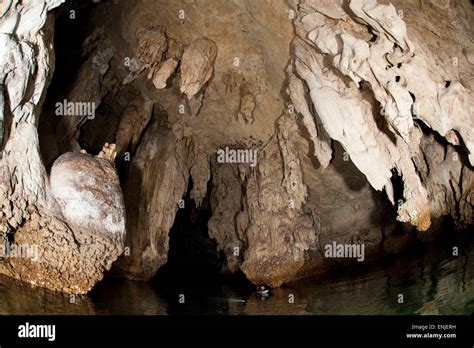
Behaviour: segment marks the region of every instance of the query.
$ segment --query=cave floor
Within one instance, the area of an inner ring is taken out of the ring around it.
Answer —
[[[173,277],[167,276],[165,280],[155,279],[149,283],[107,278],[100,282],[89,295],[74,298],[47,290],[32,287],[4,277],[0,277],[0,314],[118,314],[173,315],[177,314],[262,315],[337,315],[341,314],[356,315],[385,314],[474,314],[474,238],[467,236],[453,240],[440,239],[430,244],[421,245],[405,253],[391,256],[370,265],[351,269],[343,268],[318,276],[301,280],[273,290],[271,297],[265,300],[257,299],[252,288],[241,279],[233,279],[197,274],[191,279],[182,279],[188,277],[176,269]],[[452,247],[458,244],[460,252],[458,256],[452,256]]]

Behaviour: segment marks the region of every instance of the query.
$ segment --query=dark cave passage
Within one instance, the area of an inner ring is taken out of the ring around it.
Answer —
[[[188,190],[180,203],[182,207],[178,210],[172,227],[169,233],[169,246],[167,263],[159,269],[151,281],[153,283],[161,283],[173,286],[194,286],[198,283],[209,285],[216,285],[224,280],[232,282],[242,283],[242,285],[251,285],[240,271],[233,275],[223,274],[226,262],[224,253],[217,250],[217,242],[209,237],[207,224],[212,214],[209,201],[210,183],[208,189],[208,193],[199,208],[189,196],[192,189],[192,180],[190,180]]]
[[[55,34],[54,38],[55,54],[55,71],[48,89],[39,126],[40,149],[48,172],[55,160],[65,152],[79,150],[70,144],[74,143],[91,155],[99,153],[105,142],[117,143],[117,131],[122,115],[120,96],[115,95],[116,91],[111,91],[102,96],[95,112],[95,118],[91,120],[86,118],[76,125],[75,132],[67,135],[62,131],[70,126],[66,118],[55,115],[55,103],[76,95],[72,92],[75,85],[81,82],[81,70],[88,65],[87,60],[97,53],[84,50],[84,45],[97,28],[92,16],[97,7],[108,8],[109,4],[84,3],[79,0],[72,0],[55,9]],[[173,225],[169,233],[169,247],[167,263],[159,269],[149,283],[166,287],[191,286],[199,283],[217,287],[224,281],[236,282],[245,288],[253,288],[241,271],[231,276],[224,276],[221,272],[226,261],[223,252],[217,252],[217,243],[208,236],[207,222],[212,215],[209,201],[210,181],[207,195],[199,208],[190,197],[193,184],[191,179],[183,200],[182,208],[178,209]],[[130,170],[142,140],[132,148],[130,144],[115,160],[115,168],[119,177],[122,190],[126,188],[126,181],[136,177],[137,172]],[[155,121],[158,125],[160,134],[155,134],[158,146],[162,146],[166,133],[170,131],[166,113],[157,102],[152,109],[152,114],[148,123],[142,131],[142,137]],[[114,63],[110,62],[109,70],[106,74],[110,80],[116,79]],[[139,213],[133,202],[126,201],[127,208]],[[129,95],[138,95],[139,91],[133,90]],[[125,160],[125,152],[129,158]],[[116,275],[111,271],[108,275]],[[132,98],[126,93],[126,98]],[[139,200],[139,196],[132,198]]]
[[[228,312],[226,298],[232,295],[238,298],[247,298],[254,292],[254,287],[241,271],[229,275],[221,272],[226,261],[223,252],[218,252],[216,242],[209,237],[207,224],[212,214],[209,199],[209,193],[204,199],[201,206],[197,207],[195,203],[189,196],[192,189],[192,180],[190,180],[188,190],[180,203],[181,207],[177,212],[174,223],[169,233],[169,246],[167,263],[159,269],[154,277],[148,282],[168,304],[168,313],[193,313],[199,308],[200,313]],[[185,303],[180,303],[179,295],[184,295]],[[211,188],[209,184],[208,193]]]
[[[177,212],[174,223],[169,233],[169,243],[168,260],[165,266],[161,267],[155,277],[157,279],[164,279],[175,282],[188,281],[193,282],[207,278],[211,278],[217,274],[223,261],[223,256],[217,252],[216,242],[208,237],[207,223],[212,214],[210,208],[208,195],[203,201],[201,207],[197,207],[194,201],[189,197],[193,185],[190,181],[187,193],[179,203],[180,207]]]
[[[86,52],[83,46],[91,32],[95,29],[95,24],[90,23],[94,8],[93,3],[76,0],[72,0],[63,4],[54,11],[54,52],[55,58],[54,73],[48,88],[38,128],[41,152],[46,168],[50,169],[55,159],[62,154],[71,150],[71,145],[69,141],[73,138],[77,140],[78,144],[89,153],[98,153],[105,142],[113,143],[114,139],[114,133],[119,121],[118,116],[105,104],[101,103],[95,111],[96,116],[93,122],[85,117],[77,126],[76,132],[72,134],[66,133],[67,125],[67,117],[76,118],[71,116],[56,116],[56,104],[68,99],[73,91],[76,84],[81,83],[81,70],[88,59],[91,52]],[[86,102],[86,100],[77,100],[81,102]]]

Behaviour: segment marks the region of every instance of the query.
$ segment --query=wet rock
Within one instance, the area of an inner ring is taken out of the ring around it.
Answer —
[[[0,242],[14,235],[16,241],[31,241],[40,246],[42,261],[11,260],[1,263],[1,272],[41,286],[69,292],[87,292],[125,249],[113,268],[115,275],[142,280],[150,279],[168,260],[170,230],[187,188],[197,209],[209,200],[212,209],[207,231],[224,259],[222,272],[242,271],[252,282],[273,287],[352,260],[331,260],[324,256],[324,245],[364,243],[365,261],[405,249],[417,238],[430,241],[447,215],[460,227],[472,225],[472,74],[469,19],[473,10],[462,2],[446,2],[440,5],[394,0],[392,5],[372,0],[333,1],[249,2],[230,0],[220,5],[204,0],[186,8],[184,20],[168,14],[182,11],[180,2],[141,0],[92,7],[84,40],[81,46],[82,66],[67,84],[66,98],[73,102],[94,102],[100,123],[83,117],[51,118],[52,105],[41,108],[54,64],[52,45],[53,20],[45,15],[57,2],[37,2],[3,7],[0,39],[6,49],[0,53],[0,79],[3,85],[0,112],[6,128],[0,183],[1,215]],[[259,153],[255,164],[216,161],[216,152],[227,147]],[[108,207],[123,189],[126,212],[116,208],[101,212],[102,201]],[[58,127],[37,129],[42,108],[42,119]],[[102,22],[103,10],[111,11],[117,20]],[[98,152],[106,141],[110,143],[95,157],[78,151]],[[50,177],[46,169],[56,160]],[[115,169],[113,162],[116,152],[120,156]],[[85,273],[82,281],[74,274]],[[116,170],[120,173],[121,189],[118,182]],[[59,93],[51,91],[51,101]]]

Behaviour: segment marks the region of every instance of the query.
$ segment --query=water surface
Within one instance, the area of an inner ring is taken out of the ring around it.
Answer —
[[[218,277],[196,276],[191,279],[185,274],[176,274],[173,279],[155,279],[150,282],[135,282],[118,279],[103,279],[89,295],[77,297],[73,304],[70,297],[17,282],[5,277],[0,277],[0,314],[139,314],[154,315],[177,314],[230,314],[234,315],[287,314],[309,315],[342,314],[415,314],[437,312],[441,314],[474,314],[474,242],[465,238],[457,242],[443,240],[414,248],[408,252],[388,257],[370,264],[346,270],[333,271],[323,275],[294,282],[282,288],[273,290],[271,297],[264,301],[256,299],[251,286],[244,281]],[[459,256],[452,256],[452,248],[456,244],[459,248]],[[185,294],[185,304],[179,303],[179,294]],[[399,294],[403,294],[403,303],[399,303]]]

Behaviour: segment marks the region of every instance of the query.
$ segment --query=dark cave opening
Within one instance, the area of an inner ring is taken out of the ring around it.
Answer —
[[[209,198],[211,187],[208,188],[208,194],[199,208],[189,196],[193,186],[191,179],[186,194],[182,199],[184,204],[183,208],[178,209],[173,226],[169,232],[169,249],[167,262],[150,281],[150,285],[157,285],[167,287],[192,287],[199,283],[211,287],[218,287],[224,282],[235,282],[245,288],[253,288],[242,272],[232,276],[220,274],[225,267],[225,255],[217,250],[216,242],[208,236],[207,223],[212,215]],[[58,7],[54,12],[55,34],[54,38],[55,56],[55,70],[46,96],[39,126],[40,148],[47,170],[50,169],[55,159],[65,152],[72,150],[67,147],[63,147],[54,139],[55,135],[62,136],[58,123],[62,122],[54,112],[54,105],[67,97],[78,78],[79,71],[88,58],[83,51],[83,44],[87,37],[94,31],[90,19],[97,4],[73,0]],[[106,95],[96,110],[96,116],[92,123],[87,119],[81,124],[75,137],[80,147],[93,155],[97,154],[105,142],[114,143],[116,129],[121,117],[108,104]],[[117,156],[116,167],[123,189],[127,170],[130,163],[124,156]],[[166,118],[156,104],[149,125],[155,119],[160,123]],[[126,148],[132,158],[137,149]],[[74,12],[74,18],[70,17]]]
[[[88,58],[83,52],[82,45],[89,34],[91,29],[91,25],[89,21],[94,7],[92,3],[76,0],[72,0],[65,3],[54,10],[54,71],[46,95],[38,127],[41,154],[45,165],[48,171],[50,169],[55,159],[68,150],[58,139],[62,137],[61,128],[61,118],[55,114],[55,103],[65,100],[74,86],[81,67]]]
[[[55,96],[66,93],[71,86],[69,78],[74,77],[79,69],[86,59],[83,55],[82,48],[82,44],[88,35],[89,29],[87,20],[91,15],[92,5],[80,1],[74,0],[63,4],[54,11],[55,19],[54,43],[56,60],[55,69],[51,82],[48,88],[48,95]],[[51,100],[46,99],[46,103]]]
[[[206,278],[212,278],[219,270],[223,261],[223,255],[218,254],[216,242],[209,237],[207,229],[207,223],[212,215],[210,207],[209,196],[206,196],[200,207],[197,207],[194,201],[190,197],[190,193],[192,189],[192,180],[190,180],[186,194],[179,203],[180,207],[177,212],[174,223],[169,232],[169,241],[168,260],[165,266],[159,269],[155,278],[160,280],[177,281],[183,280],[192,282]]]
[[[404,192],[404,186],[403,177],[400,175],[398,173],[394,168],[392,171],[392,178],[391,178],[393,189],[394,196],[395,206],[402,204],[404,197],[403,190]]]
[[[205,307],[210,304],[201,298],[223,299],[227,297],[229,293],[233,293],[240,298],[246,298],[254,291],[254,287],[241,271],[231,274],[222,273],[226,261],[224,253],[217,250],[217,243],[209,237],[207,224],[212,215],[210,200],[211,184],[208,182],[208,193],[199,208],[190,196],[193,184],[191,178],[187,191],[181,202],[181,207],[177,212],[174,223],[169,232],[169,246],[167,263],[159,269],[155,275],[149,282],[162,297],[166,298],[170,307],[170,313],[174,312],[173,305],[179,306],[179,300],[176,298],[177,294],[184,294],[188,300],[194,300],[194,307],[197,302],[203,303],[202,312],[213,311],[212,307]],[[176,311],[182,314],[183,308],[177,307]],[[215,304],[222,306],[222,302]]]

